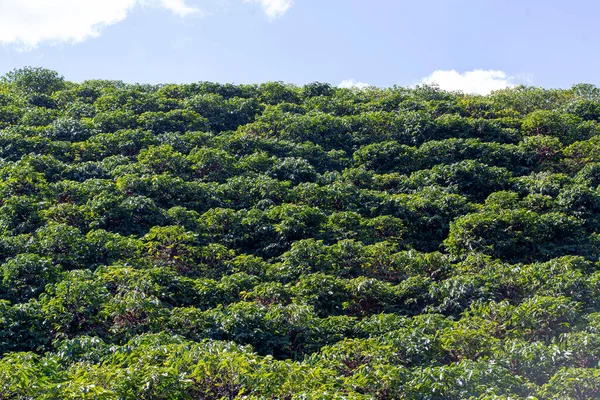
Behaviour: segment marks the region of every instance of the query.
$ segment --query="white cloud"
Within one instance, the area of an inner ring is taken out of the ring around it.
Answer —
[[[343,88],[351,88],[364,89],[370,86],[369,84],[364,82],[358,81],[354,79],[346,79],[348,80],[343,80],[338,86],[338,87]]]
[[[274,19],[280,17],[286,13],[294,4],[294,0],[243,0],[246,2],[252,2],[260,4],[263,9],[265,13],[270,19]]]
[[[76,43],[81,42],[87,39],[99,36],[104,27],[115,24],[125,19],[130,11],[137,6],[152,6],[164,8],[179,16],[187,16],[200,10],[187,5],[184,0],[0,0],[0,44],[15,44],[24,49],[32,49],[42,42],[61,43],[59,42]]]
[[[160,4],[166,9],[181,17],[184,17],[196,13],[200,11],[199,9],[195,7],[189,6],[185,4],[185,0],[160,0]]]
[[[454,70],[437,70],[425,78],[421,79],[420,84],[437,84],[441,89],[449,91],[461,91],[467,93],[479,94],[483,95],[488,94],[493,91],[515,86],[513,82],[515,78],[506,74],[503,70],[484,70],[478,69],[461,73]]]

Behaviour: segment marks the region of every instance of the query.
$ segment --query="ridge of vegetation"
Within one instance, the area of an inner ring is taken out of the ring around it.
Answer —
[[[52,70],[28,67],[5,74],[0,84],[0,399],[600,399],[600,89],[584,83],[561,91],[521,86],[482,96],[445,92],[435,87],[344,89],[321,83],[298,86],[274,82],[254,86],[209,83],[145,85],[99,80],[71,83]]]

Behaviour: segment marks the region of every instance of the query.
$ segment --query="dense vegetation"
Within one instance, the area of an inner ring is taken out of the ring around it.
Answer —
[[[273,82],[260,85],[198,84],[133,85],[112,81],[68,82],[51,70],[28,68],[9,72],[0,82],[0,399],[224,399],[373,399],[600,399],[600,88],[581,84],[564,91],[519,86],[483,97],[444,92],[433,87],[352,90],[316,83],[300,87]]]

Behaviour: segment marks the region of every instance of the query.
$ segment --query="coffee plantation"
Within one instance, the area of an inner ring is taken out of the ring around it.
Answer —
[[[29,67],[6,73],[0,84],[0,399],[600,399],[600,89],[586,83],[559,90],[520,86],[482,96],[442,91],[435,86],[347,89],[320,83],[297,86],[276,82],[252,85],[209,83],[147,85],[101,80],[70,83],[54,71]]]

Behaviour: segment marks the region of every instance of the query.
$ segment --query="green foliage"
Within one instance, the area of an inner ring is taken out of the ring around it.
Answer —
[[[19,91],[29,94],[42,94],[49,95],[65,87],[65,80],[57,72],[39,67],[23,67],[25,68],[13,70],[6,74],[2,79],[3,82],[7,83],[12,87]]]
[[[0,399],[33,399],[587,399],[598,398],[600,354],[600,144],[600,89],[587,84],[560,91],[520,86],[481,96],[445,92],[436,87],[343,89],[317,82],[300,87],[276,81],[252,86],[209,83],[146,85],[109,81],[67,82],[54,71],[28,67],[10,72],[0,80]]]
[[[0,265],[0,270],[2,274],[2,297],[14,303],[21,303],[36,297],[43,292],[46,285],[54,283],[60,280],[62,273],[62,268],[58,265],[54,265],[51,259],[34,254],[22,253]]]

